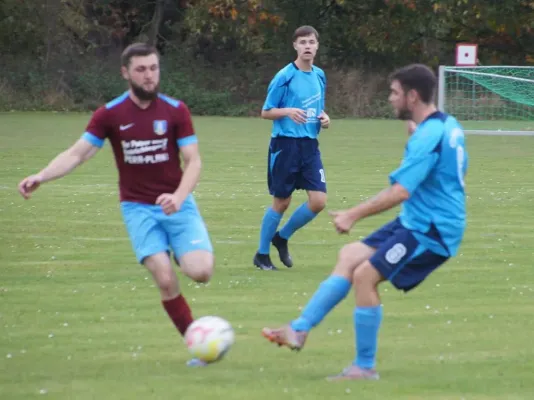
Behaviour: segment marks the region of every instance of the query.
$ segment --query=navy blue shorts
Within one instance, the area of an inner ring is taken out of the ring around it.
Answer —
[[[276,137],[271,139],[268,155],[268,187],[271,195],[278,198],[289,198],[295,190],[309,190],[313,191],[326,192],[326,180],[317,139],[305,138]]]
[[[448,257],[442,256],[432,252],[418,242],[410,230],[404,227],[398,218],[393,221],[385,225],[364,239],[362,242],[371,247],[376,249],[376,253],[369,260],[372,265],[379,271],[381,275],[392,283],[396,288],[407,292],[418,285],[431,273],[437,268],[448,260]]]

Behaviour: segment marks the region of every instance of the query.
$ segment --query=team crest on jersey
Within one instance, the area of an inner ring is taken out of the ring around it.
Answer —
[[[154,133],[158,135],[164,135],[167,131],[167,121],[165,120],[155,120],[154,119],[153,124]]]

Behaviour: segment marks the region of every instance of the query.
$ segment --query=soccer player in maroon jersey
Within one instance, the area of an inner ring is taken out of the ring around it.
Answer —
[[[137,43],[125,48],[121,58],[121,74],[129,85],[129,90],[95,111],[83,135],[76,143],[60,154],[38,173],[22,180],[18,187],[20,193],[26,200],[43,183],[65,176],[84,162],[93,157],[108,138],[112,147],[119,176],[120,208],[138,261],[148,269],[159,287],[163,307],[178,330],[183,335],[193,320],[192,313],[186,300],[180,292],[177,277],[170,258],[171,250],[183,273],[197,282],[207,282],[212,275],[214,264],[213,248],[205,225],[194,200],[192,192],[198,182],[201,169],[201,159],[190,113],[185,103],[159,93],[160,72],[159,67],[159,55],[156,49],[143,43]],[[192,365],[203,364],[196,360],[192,360]],[[180,163],[180,155],[184,162],[183,170]]]

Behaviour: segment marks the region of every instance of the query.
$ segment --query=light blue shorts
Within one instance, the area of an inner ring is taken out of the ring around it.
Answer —
[[[192,195],[188,195],[178,212],[167,216],[160,205],[152,205],[125,201],[121,203],[121,211],[137,259],[141,264],[145,258],[156,253],[172,251],[177,259],[189,252],[197,250],[202,250],[213,252],[212,246],[207,229]]]

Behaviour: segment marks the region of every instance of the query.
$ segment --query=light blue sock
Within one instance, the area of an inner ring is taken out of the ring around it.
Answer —
[[[279,224],[283,214],[276,212],[272,208],[268,208],[265,213],[263,218],[260,232],[259,253],[262,254],[269,254],[271,241],[276,232],[277,228]]]
[[[344,299],[350,290],[351,286],[351,282],[344,277],[332,275],[319,285],[319,287],[303,310],[300,317],[290,323],[293,330],[300,331],[304,331],[308,332],[314,327],[320,323],[324,318],[340,301]]]
[[[376,306],[372,307],[356,307],[353,314],[356,337],[356,358],[352,364],[361,368],[370,369],[374,368],[376,363],[376,358],[378,334],[382,318],[382,306]]]
[[[285,239],[289,239],[296,231],[304,226],[316,217],[317,214],[311,211],[307,202],[298,207],[293,213],[289,219],[279,232],[281,237]]]

